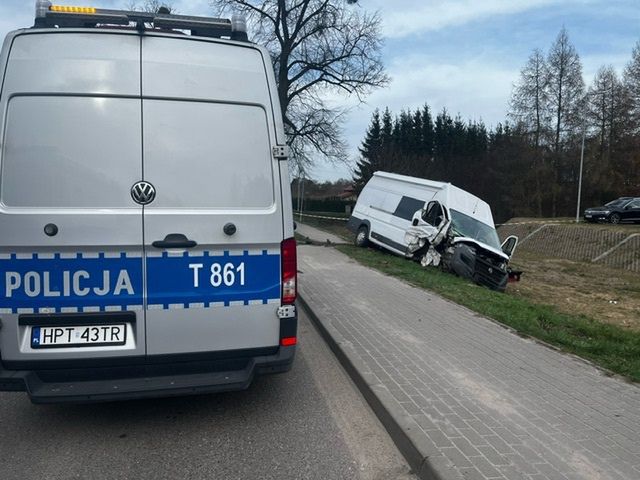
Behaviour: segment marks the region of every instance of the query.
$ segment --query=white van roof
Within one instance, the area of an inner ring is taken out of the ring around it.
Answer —
[[[484,201],[472,194],[450,183],[436,181],[386,172],[378,171],[374,173],[374,177],[378,177],[423,187],[430,192],[436,190],[440,191],[438,200],[442,202],[449,208],[472,217],[494,228],[495,227],[490,206]],[[432,195],[427,198],[430,199]]]

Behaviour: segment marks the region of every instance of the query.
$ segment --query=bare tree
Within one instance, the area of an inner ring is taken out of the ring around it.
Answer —
[[[554,119],[554,141],[553,146],[556,153],[560,152],[562,136],[567,133],[572,133],[578,125],[584,92],[584,82],[582,76],[582,68],[579,56],[574,46],[570,43],[567,31],[563,28],[557,37],[549,52],[547,61],[549,76],[549,97]]]
[[[552,216],[556,216],[557,210],[557,197],[561,184],[565,179],[564,170],[571,170],[570,166],[563,164],[562,149],[564,140],[572,137],[579,131],[582,124],[584,101],[584,82],[582,76],[582,68],[579,56],[575,48],[570,42],[566,30],[562,28],[549,52],[547,61],[549,76],[549,99],[554,121],[554,131],[552,165],[555,178],[551,188],[552,200]]]
[[[549,76],[546,62],[543,54],[539,49],[535,49],[520,73],[520,79],[514,86],[511,98],[509,116],[527,130],[532,135],[534,144],[536,148],[540,147],[544,132],[548,129],[549,120],[549,95],[548,91],[549,81]]]
[[[632,58],[625,68],[623,76],[623,82],[627,93],[629,97],[631,114],[632,126],[633,131],[640,133],[640,41],[638,41],[634,47],[632,53]]]
[[[542,198],[541,179],[544,156],[541,148],[543,139],[549,131],[550,114],[549,109],[549,73],[545,59],[541,50],[535,48],[521,72],[519,81],[514,85],[510,102],[510,110],[509,115],[516,123],[519,129],[525,132],[532,138],[535,151],[533,166],[533,172],[535,179],[535,195],[537,214],[542,217]]]
[[[619,97],[622,93],[622,86],[612,66],[610,65],[600,67],[589,89],[588,94],[587,114],[591,124],[598,130],[600,161],[602,162],[607,161],[610,157],[610,152],[612,140],[618,119],[619,119],[620,101]]]
[[[329,94],[354,95],[361,100],[374,89],[388,84],[380,54],[382,43],[380,32],[380,18],[377,13],[370,14],[354,5],[358,0],[212,0],[211,4],[221,14],[236,12],[246,15],[250,22],[252,39],[269,50],[274,66],[283,118],[294,161],[300,169],[311,163],[318,154],[331,161],[344,160],[346,145],[342,138],[342,126],[347,110],[343,107],[330,104],[327,100]]]

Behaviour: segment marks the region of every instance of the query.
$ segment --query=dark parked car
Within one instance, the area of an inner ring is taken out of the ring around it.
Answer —
[[[584,213],[584,219],[589,222],[606,221],[615,224],[626,222],[640,222],[640,197],[622,197],[608,203],[603,206],[586,209]]]

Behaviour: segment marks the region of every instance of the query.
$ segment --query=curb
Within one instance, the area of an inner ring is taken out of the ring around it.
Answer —
[[[420,433],[420,427],[411,417],[406,415],[396,404],[395,398],[369,374],[355,353],[351,351],[349,342],[343,341],[339,332],[329,324],[324,324],[298,292],[298,301],[333,352],[389,434],[396,446],[405,458],[416,475],[422,480],[455,480],[462,479],[461,475],[455,470],[441,453],[430,444],[424,441],[424,435]]]

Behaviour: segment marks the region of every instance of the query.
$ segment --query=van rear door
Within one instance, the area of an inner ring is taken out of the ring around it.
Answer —
[[[0,312],[2,320],[0,347],[3,362],[39,362],[46,360],[145,355],[145,334],[143,313],[142,208],[131,200],[130,188],[142,176],[139,63],[140,41],[137,36],[47,32],[43,33],[24,33],[9,37],[10,47],[0,100],[2,116],[0,199]],[[125,326],[114,338],[110,323]],[[95,327],[87,333],[81,328],[87,326]]]
[[[279,341],[279,320],[276,314],[280,301],[280,244],[284,236],[277,164],[270,148],[275,144],[272,114],[264,61],[259,49],[215,42],[145,35],[142,50],[143,138],[144,178],[156,188],[156,199],[144,207],[144,246],[147,269],[147,352],[151,355],[246,349],[277,346]]]

